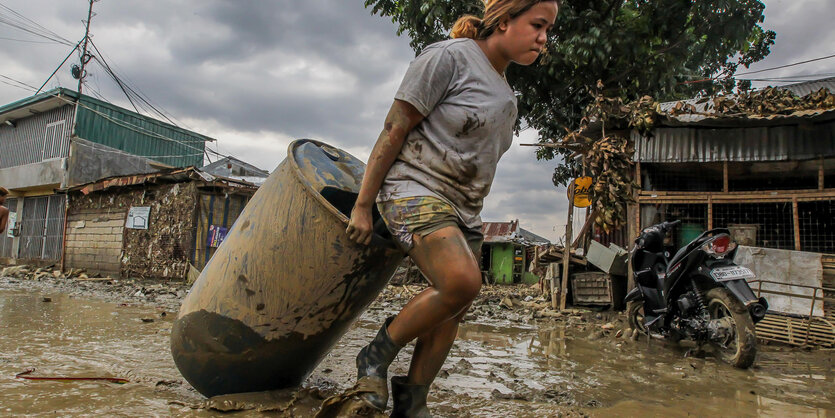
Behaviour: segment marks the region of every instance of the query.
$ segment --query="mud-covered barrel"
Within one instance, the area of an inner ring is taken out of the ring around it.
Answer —
[[[171,349],[177,367],[191,385],[205,396],[277,389],[298,385],[304,380],[384,287],[404,256],[389,241],[376,234],[370,246],[357,245],[348,239],[345,228],[362,179],[364,164],[346,152],[312,140],[297,140],[288,147],[288,155],[251,199],[185,298],[171,336]],[[384,234],[385,228],[377,221],[375,230]]]

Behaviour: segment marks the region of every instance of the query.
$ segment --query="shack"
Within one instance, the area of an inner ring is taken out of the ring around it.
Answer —
[[[534,259],[536,246],[549,244],[548,240],[520,227],[518,220],[507,222],[484,222],[482,228],[484,236],[484,243],[482,247],[482,258],[481,267],[489,282],[499,284],[530,283],[537,283],[540,277],[528,271],[530,264]]]
[[[673,245],[680,247],[707,229],[727,227],[740,245],[752,247],[760,255],[787,249],[781,257],[794,260],[800,257],[811,260],[807,275],[791,273],[800,265],[794,262],[779,281],[786,285],[763,285],[812,300],[813,288],[819,289],[814,296],[822,308],[812,311],[815,316],[834,317],[831,302],[820,304],[822,293],[831,300],[835,294],[822,288],[835,288],[835,266],[832,262],[835,251],[835,103],[824,89],[835,92],[835,77],[781,87],[799,96],[815,93],[796,101],[815,100],[819,105],[805,106],[803,110],[782,111],[780,106],[789,101],[776,90],[765,96],[761,106],[770,110],[764,116],[741,112],[716,112],[713,100],[699,99],[661,104],[661,116],[651,131],[643,134],[633,129],[629,134],[635,145],[635,165],[634,178],[639,187],[633,204],[629,205],[627,235],[631,243],[642,228],[662,221],[681,220],[683,224],[672,234]],[[770,266],[757,274],[765,277],[777,267]],[[806,300],[807,306],[815,306],[815,301]],[[812,315],[807,307],[804,315]]]
[[[191,167],[183,169],[170,169],[155,173],[113,177],[66,189],[67,201],[66,243],[62,259],[63,269],[79,268],[106,276],[169,279],[185,279],[192,264],[198,271],[205,266],[257,188],[253,183],[216,176]]]
[[[107,177],[152,172],[164,168],[196,166],[202,165],[205,143],[214,139],[100,100],[61,87],[0,106],[0,183],[11,192],[6,204],[12,215],[8,233],[0,236],[0,262],[9,263],[56,264],[63,252],[66,196],[55,193],[56,189],[72,187]]]

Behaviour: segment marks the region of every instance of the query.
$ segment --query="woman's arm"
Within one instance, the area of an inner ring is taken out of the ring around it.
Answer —
[[[363,244],[368,245],[371,240],[373,227],[371,217],[372,207],[384,179],[396,158],[399,154],[407,135],[424,117],[414,106],[405,101],[395,100],[390,109],[385,121],[385,126],[374,146],[371,153],[362,182],[358,198],[352,211],[348,226],[346,231],[352,241]]]

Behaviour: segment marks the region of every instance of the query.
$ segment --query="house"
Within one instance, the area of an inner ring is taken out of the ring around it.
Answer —
[[[539,281],[539,277],[529,272],[528,267],[533,259],[535,247],[539,245],[549,244],[548,240],[519,227],[519,220],[507,222],[484,222],[482,226],[482,232],[484,236],[484,242],[482,246],[482,259],[481,264],[483,272],[487,275],[489,281],[500,284],[527,283],[535,283]]]
[[[216,176],[195,168],[169,169],[154,173],[113,177],[65,189],[68,202],[66,240],[62,268],[82,268],[89,272],[114,277],[133,277],[167,279],[185,279],[192,264],[198,271],[203,268],[257,189],[256,185],[244,181]]]
[[[205,142],[213,139],[64,88],[59,88],[0,107],[0,184],[11,192],[7,203],[14,225],[10,225],[9,232],[0,238],[0,261],[9,262],[17,261],[49,264],[59,260],[63,250],[66,195],[54,193],[56,189],[71,187],[111,176],[154,172],[162,168],[202,166]]]
[[[202,167],[200,171],[210,174],[227,178],[241,180],[260,185],[269,177],[269,172],[256,167],[250,164],[230,156],[228,156]]]
[[[755,272],[764,279],[783,270],[776,263],[777,259],[796,260],[800,257],[812,260],[805,274],[792,274],[801,264],[788,262],[787,270],[771,279],[790,285],[835,288],[835,199],[835,104],[789,112],[775,112],[766,116],[740,114],[716,115],[706,108],[707,100],[685,101],[696,110],[679,115],[670,111],[677,103],[661,104],[662,115],[648,136],[633,130],[629,133],[635,144],[635,180],[639,186],[635,201],[628,209],[627,234],[631,243],[643,228],[662,221],[680,220],[682,224],[672,233],[672,243],[677,249],[707,230],[722,227],[729,228],[736,242],[751,247],[767,260],[768,267]],[[835,77],[782,87],[798,95],[805,95],[826,88],[835,93]],[[808,293],[812,297],[811,292],[795,287],[782,292]],[[834,306],[828,302],[823,310],[831,317]],[[835,297],[835,293],[825,291],[827,299]]]
[[[633,240],[641,228],[665,220],[679,219],[683,223],[673,238],[677,245],[687,242],[703,231],[717,227],[729,227],[739,243],[761,247],[835,254],[835,108],[772,115],[768,117],[715,117],[701,113],[662,117],[650,136],[631,132],[635,145],[635,178],[640,187],[635,204],[631,208],[629,235]],[[784,87],[791,91],[804,94],[823,86],[835,92],[835,78]],[[661,105],[662,113],[673,107],[674,102]]]

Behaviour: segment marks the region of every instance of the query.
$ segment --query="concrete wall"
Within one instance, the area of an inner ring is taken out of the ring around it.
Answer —
[[[48,186],[58,189],[64,180],[64,170],[66,159],[62,158],[57,158],[51,160],[2,169],[0,169],[0,185],[9,190],[23,190]]]
[[[90,272],[112,277],[119,277],[124,225],[127,211],[122,208],[93,208],[75,209],[68,217],[66,235],[65,268],[82,268]]]
[[[70,148],[70,155],[68,163],[68,170],[65,187],[70,187],[95,181],[104,178],[115,176],[150,173],[158,171],[155,167],[151,166],[146,158],[128,154],[119,150],[79,138],[73,138]]]

